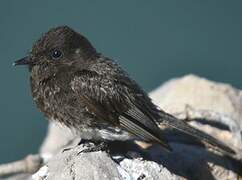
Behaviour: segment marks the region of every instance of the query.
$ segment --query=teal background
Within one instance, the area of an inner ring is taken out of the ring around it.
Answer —
[[[82,1],[72,0],[67,1],[53,0],[27,0],[23,1],[17,0],[0,0],[0,80],[1,84],[0,93],[0,143],[0,163],[6,162],[21,158],[27,154],[36,152],[45,134],[47,122],[42,115],[36,108],[31,98],[29,85],[27,68],[22,67],[16,68],[11,65],[13,61],[26,55],[33,43],[40,35],[51,27],[65,24],[86,35],[100,52],[118,61],[130,74],[136,80],[148,91],[156,87],[168,79],[190,73],[194,73],[215,80],[230,83],[238,88],[242,87],[241,77],[242,61],[242,19],[242,1],[204,0],[168,0],[164,1],[158,0],[124,0],[120,1],[114,0],[86,0]]]

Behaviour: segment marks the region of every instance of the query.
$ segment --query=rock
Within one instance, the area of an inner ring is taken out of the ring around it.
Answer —
[[[233,180],[241,174],[241,163],[236,162],[231,159],[209,151],[202,147],[194,145],[184,144],[178,142],[176,143],[172,143],[170,144],[173,150],[172,152],[168,153],[161,153],[158,148],[159,147],[154,147],[148,151],[153,155],[153,160],[167,168],[170,172],[178,176],[180,176],[186,179],[196,179],[200,180],[217,179],[224,179]]]
[[[124,160],[120,162],[120,166],[129,174],[130,179],[134,179],[151,180],[181,180],[182,178],[171,173],[165,168],[157,163],[140,159],[133,159],[135,160],[128,159],[124,159]]]
[[[230,117],[235,120],[237,125],[242,129],[242,91],[235,88],[230,85],[223,83],[214,82],[194,75],[187,75],[180,78],[173,79],[165,83],[151,92],[150,96],[156,104],[167,112],[173,114],[186,113],[187,107],[191,107],[195,109],[215,112],[219,114],[226,115]],[[196,117],[195,113],[193,118],[197,118]]]
[[[75,179],[79,180],[83,179],[98,180],[109,180],[114,179],[118,180],[122,178],[121,177],[118,171],[117,166],[113,160],[104,152],[83,153],[77,154],[83,149],[80,147],[75,147],[73,149],[58,153],[46,166],[48,167],[48,171],[45,178],[47,180],[71,180]]]
[[[237,179],[237,177],[242,175],[242,165],[241,161],[242,157],[242,140],[241,136],[242,114],[242,91],[238,90],[227,84],[214,82],[192,75],[188,75],[181,78],[177,78],[169,81],[150,93],[150,95],[154,102],[159,105],[160,108],[172,114],[181,119],[186,120],[193,126],[215,137],[221,141],[227,144],[236,151],[235,161],[219,155],[205,151],[197,146],[178,143],[172,144],[173,152],[162,156],[161,163],[174,173],[190,179]],[[157,149],[153,150],[153,154],[157,153]]]
[[[98,180],[133,180],[137,179],[151,180],[155,180],[159,179],[164,180],[178,180],[183,179],[175,175],[170,173],[167,169],[160,165],[152,161],[145,161],[141,159],[130,159],[124,158],[119,164],[115,163],[111,157],[105,152],[101,151],[89,153],[79,153],[83,150],[83,146],[76,146],[76,147],[66,151],[60,152],[55,156],[44,166],[36,173],[32,176],[34,180],[38,180],[42,179],[49,180],[71,180],[75,179],[79,180],[83,179]]]
[[[190,124],[202,130],[227,143],[237,151],[237,160],[241,160],[241,141],[242,95],[241,91],[234,88],[226,84],[213,82],[193,75],[189,75],[181,78],[173,79],[151,92],[151,96],[156,104],[161,108],[170,113],[182,119],[189,119]],[[138,159],[133,160],[125,159],[120,162],[120,167],[113,171],[112,167],[110,167],[116,176],[117,170],[123,179],[135,179],[139,178],[154,179],[178,179],[182,177],[186,179],[227,179],[235,179],[239,173],[241,164],[229,159],[215,153],[209,152],[202,147],[192,144],[177,141],[170,144],[175,151],[168,153],[162,151],[158,146],[153,146],[148,150],[155,162],[151,161],[145,161]],[[40,152],[57,152],[59,149],[70,145],[76,137],[67,130],[61,129],[51,124],[49,128],[49,134]],[[83,164],[88,165],[86,162],[87,159],[95,162],[98,168],[98,163],[93,158],[84,156],[84,161],[82,160],[78,168],[82,168]],[[67,159],[71,159],[71,162],[80,158],[73,155],[68,155],[72,158],[62,158]],[[57,155],[50,163],[61,162]],[[54,172],[59,172],[57,167],[48,170]],[[63,169],[69,163],[63,165],[59,169]],[[69,165],[65,170],[69,173]],[[101,158],[109,161],[106,156]],[[58,155],[61,159],[63,154]],[[99,158],[104,155],[100,153]],[[52,142],[57,140],[57,144]],[[179,139],[175,134],[175,138]],[[163,165],[169,169],[164,168]],[[106,164],[103,160],[102,163]]]
[[[77,142],[81,139],[65,127],[60,128],[50,122],[48,134],[43,144],[40,149],[41,155],[53,156],[36,174],[32,176],[34,180],[45,179],[49,180],[88,179],[96,179],[139,180],[143,179],[148,180],[157,180],[155,179],[168,180],[197,179],[201,180],[206,179],[222,179],[230,180],[242,178],[242,140],[241,136],[242,122],[242,91],[238,90],[227,84],[214,82],[192,75],[188,75],[181,78],[172,79],[155,90],[150,93],[151,97],[159,107],[181,119],[186,121],[193,126],[219,139],[227,144],[237,152],[237,156],[229,157],[225,156],[213,151],[209,151],[192,139],[181,134],[168,131],[166,135],[170,141],[170,145],[174,151],[169,153],[164,151],[160,146],[154,145],[150,147],[146,147],[145,152],[150,155],[150,158],[145,160],[141,158],[139,154],[134,158],[130,159],[122,157],[118,164],[106,152],[78,153],[82,150],[81,146],[76,147]],[[69,151],[62,152],[63,148],[71,147]]]
[[[188,75],[183,77],[171,80],[159,87],[149,94],[152,99],[159,107],[167,112],[172,114],[181,119],[188,119],[191,125],[212,135],[222,141],[227,142],[230,146],[234,147],[240,155],[239,157],[242,158],[242,139],[241,135],[242,123],[242,91],[238,90],[227,84],[210,81],[194,75]],[[201,124],[197,121],[191,121],[193,120],[203,120]]]

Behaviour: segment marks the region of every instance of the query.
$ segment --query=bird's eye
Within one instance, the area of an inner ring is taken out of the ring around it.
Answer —
[[[62,57],[63,53],[59,50],[53,50],[51,54],[52,58],[54,59],[58,59]]]

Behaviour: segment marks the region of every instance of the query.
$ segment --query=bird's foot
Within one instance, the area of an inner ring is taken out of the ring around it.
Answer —
[[[86,147],[78,153],[78,155],[82,153],[94,152],[101,151],[106,151],[111,157],[114,161],[118,163],[124,159],[125,158],[130,159],[134,159],[138,157],[142,157],[143,159],[150,160],[151,158],[147,153],[147,152],[132,141],[103,141],[87,140],[83,139],[77,144]]]
[[[85,146],[86,148],[82,150],[78,153],[78,155],[82,153],[96,152],[99,151],[108,151],[108,146],[106,142],[89,142],[85,140],[85,143],[83,143],[83,141],[80,143],[78,144],[81,145],[81,144]]]

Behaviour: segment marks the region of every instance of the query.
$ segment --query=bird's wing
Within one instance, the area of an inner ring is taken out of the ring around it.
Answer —
[[[163,111],[158,109],[151,101],[150,99],[135,82],[126,80],[122,83],[124,84],[128,87],[132,87],[132,91],[136,92],[135,93],[135,94],[139,94],[139,96],[132,96],[136,98],[133,102],[142,112],[146,114],[152,119],[159,124],[164,127],[170,127],[184,133],[196,138],[197,139],[215,150],[224,154],[235,154],[235,151],[223,143],[216,139],[210,135],[203,132],[191,126],[182,120],[180,120],[169,114]],[[121,81],[123,80],[121,77]]]
[[[118,126],[132,134],[140,138],[145,141],[150,142],[159,143],[168,150],[172,150],[171,149],[162,134],[162,133],[156,124],[149,115],[147,112],[142,109],[142,105],[137,101],[138,97],[144,94],[135,90],[136,84],[132,84],[132,82],[129,78],[127,79],[123,79],[124,77],[113,78],[108,78],[93,71],[87,70],[83,70],[76,73],[71,84],[73,90],[84,104],[87,106],[88,110],[98,118],[103,121],[108,121],[114,125]],[[130,86],[126,83],[131,83]],[[137,86],[137,90],[139,89]]]

